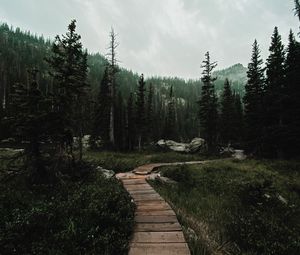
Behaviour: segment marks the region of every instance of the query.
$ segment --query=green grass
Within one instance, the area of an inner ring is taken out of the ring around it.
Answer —
[[[193,254],[213,254],[218,251],[228,252],[232,254],[271,254],[282,255],[286,254],[293,255],[299,254],[300,240],[300,162],[276,161],[263,161],[249,160],[245,161],[221,160],[202,165],[175,167],[166,167],[161,170],[164,175],[178,181],[177,185],[167,185],[156,182],[152,185],[170,202],[178,213],[180,220],[185,227],[187,237]],[[279,196],[285,199],[287,204],[279,200]],[[191,235],[189,228],[193,229],[195,234]]]
[[[137,152],[127,153],[105,152],[87,151],[84,156],[86,160],[91,162],[97,165],[99,165],[107,169],[113,170],[116,172],[126,172],[132,170],[137,167],[145,164],[154,163],[182,162],[189,161],[196,161],[205,159],[205,157],[197,154],[192,155],[173,152],[166,152],[162,153],[156,152],[147,152],[135,153]]]

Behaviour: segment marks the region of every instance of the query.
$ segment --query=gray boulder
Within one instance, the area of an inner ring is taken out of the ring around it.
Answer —
[[[99,166],[95,169],[100,172],[101,172],[102,175],[107,179],[113,178],[115,176],[115,172],[114,171],[105,169],[100,166]]]
[[[206,143],[204,139],[202,138],[195,138],[190,142],[189,147],[189,151],[193,153],[202,150],[202,151],[206,149]]]
[[[234,152],[232,156],[234,158],[240,160],[245,160],[246,158],[246,154],[245,156],[244,150],[234,150]]]
[[[206,146],[205,140],[201,138],[195,138],[189,143],[180,143],[170,140],[163,140],[163,139],[158,141],[157,144],[160,148],[166,149],[177,152],[193,153],[204,150]]]

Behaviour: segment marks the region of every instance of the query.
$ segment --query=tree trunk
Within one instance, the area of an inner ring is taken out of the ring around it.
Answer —
[[[140,134],[138,137],[138,150],[141,151],[142,147],[141,143],[142,137]]]

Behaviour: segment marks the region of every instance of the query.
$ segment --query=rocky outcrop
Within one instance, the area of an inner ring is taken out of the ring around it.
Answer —
[[[165,149],[177,152],[193,153],[201,151],[204,151],[206,148],[206,144],[204,139],[200,138],[195,138],[189,143],[180,143],[170,140],[159,140],[156,145],[163,149]]]

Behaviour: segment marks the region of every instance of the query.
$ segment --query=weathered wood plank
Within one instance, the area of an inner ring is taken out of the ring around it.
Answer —
[[[163,204],[161,205],[137,205],[137,209],[135,210],[140,211],[156,211],[169,210],[172,208],[167,204]]]
[[[185,240],[182,231],[176,231],[172,232],[135,232],[133,236],[132,242],[135,243],[185,243]]]
[[[187,244],[185,243],[153,243],[155,244],[147,243],[132,243],[130,248],[129,255],[190,255],[189,249]]]
[[[152,189],[151,190],[147,189],[149,190],[127,190],[131,195],[134,194],[158,194],[157,192]]]
[[[147,210],[149,211],[136,211],[135,215],[140,215],[157,216],[175,216],[175,212],[172,210],[163,210],[151,211]]]
[[[124,187],[128,190],[153,190],[153,189],[149,184],[145,184],[129,185],[125,185],[124,183]]]
[[[131,195],[135,202],[146,201],[165,201],[157,194],[153,194],[149,193],[151,194],[131,194]]]
[[[144,179],[126,179],[121,181],[124,183],[122,184],[126,185],[130,185],[143,184],[147,184],[146,180]]]
[[[176,216],[172,215],[153,215],[155,216],[149,215],[141,215],[137,214],[135,217],[135,221],[138,223],[176,223],[178,222]]]
[[[182,230],[180,224],[176,222],[177,223],[139,223],[135,225],[134,231],[137,232],[165,232],[176,231],[180,231]]]

